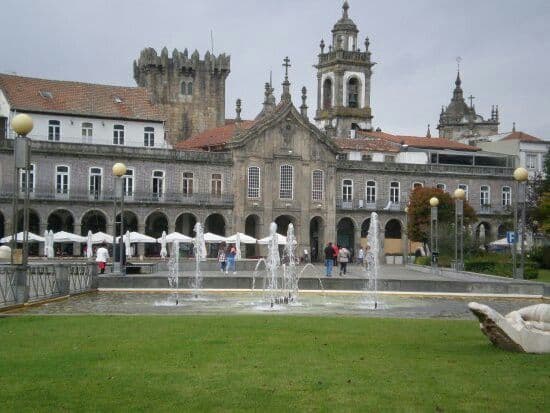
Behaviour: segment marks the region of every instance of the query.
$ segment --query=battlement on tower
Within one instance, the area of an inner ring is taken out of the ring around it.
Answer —
[[[154,103],[160,106],[167,119],[166,129],[168,138],[172,144],[188,138],[205,130],[223,125],[225,121],[225,81],[230,72],[230,56],[223,53],[216,56],[208,51],[204,55],[202,61],[197,49],[190,55],[186,48],[182,53],[176,49],[170,54],[165,46],[159,54],[154,48],[146,48],[142,50],[138,59],[133,62],[134,79],[139,86],[147,88]]]
[[[154,48],[146,48],[141,51],[140,56],[134,63],[134,77],[139,86],[145,86],[140,83],[143,73],[152,70],[156,70],[172,72],[174,71],[185,73],[192,71],[207,71],[211,73],[222,73],[229,74],[230,70],[230,56],[223,53],[217,56],[207,51],[202,61],[198,52],[196,49],[190,56],[187,48],[182,52],[174,49],[170,58],[167,48],[165,46],[159,55]]]

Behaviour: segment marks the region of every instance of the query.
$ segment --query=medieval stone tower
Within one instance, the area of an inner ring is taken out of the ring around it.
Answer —
[[[317,109],[315,119],[319,128],[324,129],[332,136],[346,137],[352,129],[372,130],[372,118],[370,101],[372,67],[376,64],[371,61],[371,54],[369,50],[369,38],[365,40],[365,51],[360,51],[357,41],[359,31],[348,13],[349,5],[346,0],[343,5],[343,11],[342,18],[337,21],[332,30],[332,44],[328,48],[328,52],[325,51],[325,42],[321,39],[319,59],[316,67],[318,71],[318,88]]]
[[[230,72],[230,57],[223,54],[216,56],[207,51],[203,61],[196,50],[190,57],[186,48],[183,53],[174,48],[171,58],[165,47],[159,56],[153,48],[142,49],[139,59],[134,62],[134,78],[139,86],[147,88],[151,94],[154,103],[159,105],[167,119],[166,132],[168,141],[173,144],[180,140],[184,140],[207,129],[223,125],[225,121],[225,81]]]

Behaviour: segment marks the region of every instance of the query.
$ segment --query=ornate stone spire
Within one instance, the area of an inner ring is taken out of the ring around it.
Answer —
[[[300,108],[301,115],[306,119],[308,118],[307,112],[308,108],[307,103],[306,105],[307,95],[307,90],[305,86],[302,89],[302,104]]]
[[[235,122],[241,122],[241,108],[242,102],[240,98],[236,100],[236,115]]]
[[[341,16],[345,19],[347,19],[349,18],[348,11],[350,6],[349,5],[348,1],[346,0],[343,5],[342,7],[343,11],[343,16]]]
[[[428,124],[428,127],[426,135],[427,138],[431,138],[432,137],[431,135],[430,124]]]
[[[283,61],[284,61],[283,65],[281,66],[285,67],[285,78],[283,84],[282,82],[283,90],[281,97],[281,100],[287,102],[291,101],[290,87],[290,83],[288,77],[288,68],[291,67],[290,60],[287,55]]]

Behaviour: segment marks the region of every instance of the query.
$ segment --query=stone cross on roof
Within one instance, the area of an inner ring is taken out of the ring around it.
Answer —
[[[291,67],[290,60],[288,56],[286,56],[284,60],[283,59],[284,63],[282,66],[285,67],[285,81],[289,80],[288,79],[288,68]]]

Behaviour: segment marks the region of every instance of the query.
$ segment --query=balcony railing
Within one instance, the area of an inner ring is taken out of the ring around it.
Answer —
[[[133,194],[127,194],[124,201],[128,203],[173,203],[191,205],[233,205],[234,199],[234,194],[227,194],[195,193],[191,195],[185,195],[181,193],[176,193],[170,192],[159,194],[151,192],[139,191],[134,191]],[[74,202],[112,202],[114,198],[112,193],[103,192],[99,193],[95,192],[70,190],[67,194],[59,194],[53,189],[50,191],[35,191],[29,194],[31,200],[50,200]],[[13,192],[3,186],[0,190],[0,199],[7,200],[11,200]],[[23,200],[24,194],[19,192],[19,198]]]
[[[345,201],[341,199],[336,199],[336,205],[337,209],[352,210],[383,211],[381,210],[390,211],[403,211],[406,206],[406,202],[399,202],[397,203],[388,201],[384,201],[380,200],[373,202],[368,202],[362,199],[356,199],[349,201]]]

